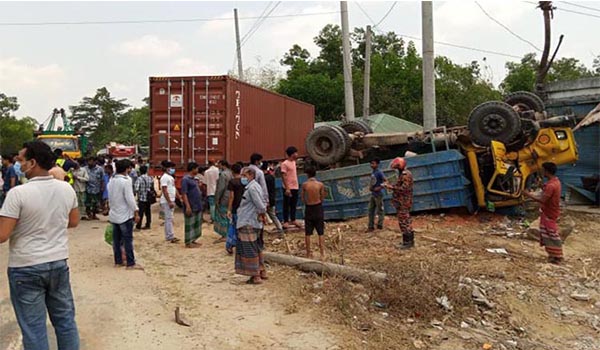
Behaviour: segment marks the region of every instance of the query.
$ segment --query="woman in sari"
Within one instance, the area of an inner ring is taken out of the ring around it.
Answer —
[[[228,188],[229,182],[233,177],[228,161],[222,160],[218,163],[221,170],[218,179],[215,192],[215,204],[214,231],[221,236],[215,243],[225,242],[230,224],[227,214],[229,202],[229,193]]]
[[[261,284],[263,279],[267,279],[262,252],[264,250],[263,233],[263,228],[266,221],[266,204],[263,198],[261,186],[255,180],[256,173],[254,169],[250,168],[245,168],[242,172],[241,182],[245,187],[245,191],[238,211],[237,222],[237,238],[235,260],[235,269],[236,273],[250,277],[247,284]]]

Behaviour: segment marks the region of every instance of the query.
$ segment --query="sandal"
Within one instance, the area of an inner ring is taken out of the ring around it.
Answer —
[[[137,264],[129,266],[126,267],[127,270],[139,270],[143,271],[144,269],[141,265]]]

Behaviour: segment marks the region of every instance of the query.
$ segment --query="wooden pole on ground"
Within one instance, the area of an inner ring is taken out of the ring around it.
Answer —
[[[374,281],[380,283],[385,282],[387,278],[387,274],[378,272],[370,271],[358,268],[346,266],[309,259],[288,255],[281,254],[270,252],[264,252],[263,254],[265,261],[272,263],[276,263],[289,266],[294,267],[306,272],[314,272],[319,274],[336,275],[341,276],[349,280],[356,282]]]

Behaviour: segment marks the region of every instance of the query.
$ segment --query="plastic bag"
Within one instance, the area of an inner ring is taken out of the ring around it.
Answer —
[[[112,224],[108,224],[106,228],[105,227],[104,238],[105,242],[111,246],[113,245],[113,226]]]

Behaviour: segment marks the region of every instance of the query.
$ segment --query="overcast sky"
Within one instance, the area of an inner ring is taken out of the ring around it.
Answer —
[[[21,106],[17,116],[29,115],[43,122],[54,107],[66,107],[77,103],[85,96],[91,96],[98,87],[106,86],[116,98],[126,98],[131,105],[139,106],[148,93],[148,77],[166,75],[223,75],[234,67],[234,37],[233,8],[239,8],[241,35],[246,34],[256,21],[245,17],[258,17],[270,2],[240,2],[0,2],[0,92],[17,97]],[[316,56],[317,52],[312,39],[325,24],[340,23],[339,2],[281,2],[270,15],[291,17],[267,18],[243,46],[243,61],[246,66],[255,66],[259,60],[264,64],[278,60],[294,44],[300,44]],[[436,41],[503,53],[519,57],[536,49],[511,34],[485,15],[475,2],[467,1],[434,2],[434,28]],[[600,2],[554,2],[557,7],[553,24],[553,43],[563,33],[565,38],[558,57],[577,57],[590,68],[594,57],[600,53],[598,30],[600,22]],[[541,11],[530,2],[480,1],[480,5],[493,17],[538,48],[543,48],[543,25]],[[380,30],[415,37],[421,37],[420,2],[402,1],[397,3],[379,26]],[[444,55],[459,63],[486,60],[484,74],[496,84],[500,83],[505,73],[505,62],[516,58],[435,44],[436,55]],[[380,21],[394,2],[348,2],[350,27],[361,27]],[[17,22],[68,22],[194,19],[226,19],[207,22],[194,21],[165,23],[62,25],[4,25]],[[422,42],[416,41],[419,51]]]

